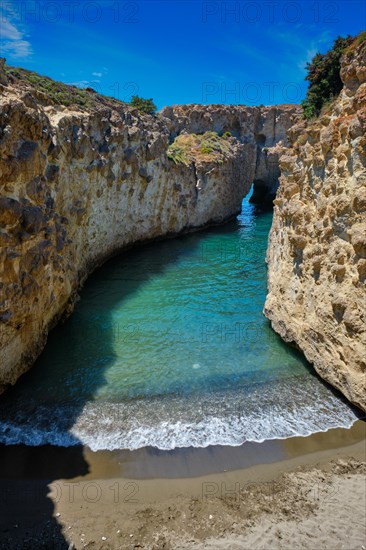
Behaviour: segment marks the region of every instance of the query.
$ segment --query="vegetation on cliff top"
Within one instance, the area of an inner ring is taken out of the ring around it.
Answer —
[[[181,134],[175,138],[174,142],[169,147],[167,153],[168,158],[178,164],[183,164],[188,166],[193,161],[222,163],[224,159],[225,155],[229,154],[231,149],[231,134],[227,131],[223,136],[219,136],[216,132],[209,131],[202,134]]]
[[[363,31],[354,39],[350,46],[347,47],[344,53],[348,58],[353,56],[355,51],[359,45],[360,46],[362,43],[366,42],[366,31]]]
[[[29,87],[33,88],[38,99],[42,99],[41,94],[44,94],[44,99],[48,100],[53,104],[66,106],[67,107],[73,105],[87,109],[94,108],[100,105],[114,107],[123,105],[125,103],[117,99],[100,94],[91,88],[80,89],[77,86],[65,84],[61,82],[55,81],[48,77],[22,68],[18,68],[8,66],[6,69],[6,74],[9,80],[13,85]]]
[[[304,110],[304,118],[309,119],[318,116],[323,106],[328,102],[339,95],[342,88],[342,82],[340,76],[340,57],[351,48],[355,47],[365,39],[365,33],[361,33],[356,39],[350,36],[344,37],[339,37],[335,40],[332,48],[326,54],[317,53],[313,58],[311,63],[307,63],[306,68],[308,73],[305,79],[309,81],[310,85],[307,91],[306,99],[302,101],[302,106]]]
[[[22,68],[6,66],[6,75],[11,84],[27,89],[32,88],[32,93],[41,101],[63,106],[67,107],[74,106],[85,109],[92,109],[101,106],[106,106],[111,108],[115,108],[122,105],[129,105],[134,108],[143,113],[152,114],[156,112],[156,107],[152,99],[144,99],[137,96],[133,96],[129,104],[118,99],[100,94],[91,87],[81,88],[56,81],[46,76]]]
[[[129,104],[133,107],[139,110],[139,111],[147,114],[151,114],[151,115],[155,113],[157,109],[156,105],[154,103],[152,98],[146,99],[142,98],[137,95],[133,95]]]

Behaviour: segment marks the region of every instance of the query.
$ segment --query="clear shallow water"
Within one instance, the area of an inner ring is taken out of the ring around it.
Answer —
[[[357,418],[357,413],[317,377],[301,355],[283,343],[271,329],[262,312],[266,291],[266,268],[264,260],[272,213],[259,213],[244,199],[242,215],[223,226],[171,240],[151,244],[129,252],[109,262],[89,279],[71,318],[51,333],[46,348],[36,364],[0,402],[0,441],[8,444],[25,443],[30,445],[53,444],[66,446],[82,443],[93,449],[134,449],[149,445],[164,449],[189,446],[202,447],[212,444],[240,445],[244,442],[303,435],[336,427],[349,427]]]

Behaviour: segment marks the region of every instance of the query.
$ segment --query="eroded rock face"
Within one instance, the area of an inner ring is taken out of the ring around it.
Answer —
[[[295,105],[285,105],[262,107],[250,107],[230,105],[180,105],[182,106],[166,107],[161,111],[162,115],[169,119],[169,129],[174,136],[184,132],[200,133],[207,131],[215,131],[220,134],[228,131],[243,143],[251,144],[256,153],[256,159],[254,163],[246,166],[246,173],[250,172],[250,180],[255,183],[251,202],[265,206],[271,206],[278,188],[280,172],[279,167],[279,157],[288,146],[287,131],[302,118],[302,109]]]
[[[268,269],[268,294],[264,310],[273,327],[285,341],[296,343],[321,376],[339,390],[352,402],[366,411],[366,295],[365,291],[366,263],[366,43],[360,47],[343,58],[341,76],[345,86],[339,98],[327,113],[305,128],[303,123],[290,129],[293,146],[280,159],[281,174],[279,191],[275,202],[274,219],[267,252]]]
[[[5,58],[1,58],[0,56],[0,84],[7,87],[8,81],[5,70]]]
[[[71,312],[79,289],[90,272],[109,257],[130,244],[192,230],[208,224],[219,223],[240,212],[242,199],[247,193],[255,176],[258,154],[257,132],[267,132],[263,141],[273,145],[283,134],[283,128],[273,129],[273,117],[284,116],[283,125],[291,126],[291,114],[298,113],[298,108],[285,106],[283,116],[280,109],[236,108],[230,115],[226,107],[178,107],[165,110],[157,117],[143,116],[123,105],[100,106],[87,110],[74,110],[52,104],[44,94],[29,90],[24,83],[20,88],[2,80],[0,105],[0,280],[1,290],[0,313],[0,389],[12,384],[30,367],[45,345],[48,332],[61,317]],[[196,161],[189,166],[175,164],[167,156],[167,147],[178,133],[184,131],[204,132],[208,129],[221,131],[225,128],[240,139],[230,138],[231,150],[221,163]]]

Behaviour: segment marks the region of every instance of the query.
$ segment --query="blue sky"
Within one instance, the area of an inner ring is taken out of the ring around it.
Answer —
[[[0,55],[7,58],[8,64],[25,67],[64,82],[93,87],[102,93],[128,101],[133,93],[153,98],[159,108],[169,104],[192,103],[242,103],[250,105],[299,102],[306,92],[305,65],[317,51],[325,52],[338,35],[356,34],[366,28],[366,3],[360,0],[324,1],[308,0],[295,2],[276,0],[229,2],[182,0],[138,0],[134,1],[98,0],[19,1],[13,0],[1,0]]]

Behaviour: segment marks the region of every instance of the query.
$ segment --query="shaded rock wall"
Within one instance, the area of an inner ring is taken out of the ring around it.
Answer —
[[[157,117],[143,116],[124,105],[100,106],[87,110],[57,106],[36,90],[8,82],[1,64],[0,133],[0,283],[1,287],[0,318],[0,388],[13,383],[30,367],[43,348],[49,331],[61,317],[71,312],[79,289],[90,272],[107,258],[131,244],[196,229],[208,224],[221,222],[240,212],[242,200],[252,184],[258,162],[258,132],[263,134],[260,147],[267,142],[271,145],[284,136],[284,127],[275,124],[276,117],[284,117],[286,126],[291,126],[289,113],[297,111],[295,107],[273,108],[268,109],[189,106],[166,109]],[[166,155],[168,145],[179,132],[203,132],[207,130],[232,131],[231,150],[219,163],[197,161],[188,166],[174,164]]]

